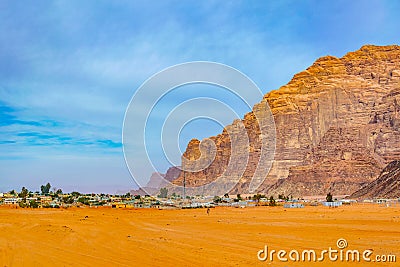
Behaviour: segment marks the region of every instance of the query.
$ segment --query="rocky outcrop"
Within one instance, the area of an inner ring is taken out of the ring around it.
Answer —
[[[146,186],[146,188],[154,188],[156,189],[161,187],[165,183],[164,181],[165,175],[161,173],[155,172],[151,175],[151,176],[149,181]]]
[[[159,194],[160,189],[164,187],[169,187],[170,183],[171,182],[179,177],[181,171],[179,167],[172,167],[170,168],[169,168],[166,174],[163,174],[158,172],[154,172],[151,176],[149,181],[146,185],[146,186],[139,189],[130,191],[131,195],[155,195]]]
[[[363,199],[376,197],[385,198],[400,198],[400,161],[393,161],[387,165],[381,173],[378,178],[361,189],[352,194],[349,198],[363,198]]]
[[[399,157],[400,147],[397,141],[399,137],[398,125],[398,98],[400,75],[400,48],[396,46],[379,47],[375,46],[364,46],[358,51],[348,54],[340,59],[332,57],[325,57],[318,60],[304,72],[296,75],[288,85],[266,96],[274,111],[274,104],[281,99],[293,99],[285,105],[279,105],[280,112],[274,112],[278,132],[277,146],[289,147],[281,142],[292,142],[296,144],[289,149],[302,162],[288,168],[289,174],[272,186],[267,185],[262,189],[271,194],[285,193],[299,196],[306,195],[321,195],[330,192],[337,194],[349,194],[357,190],[362,186],[376,178],[382,168],[390,161]],[[279,127],[282,114],[287,114],[291,102],[293,107],[290,117],[296,126],[291,129]],[[289,132],[299,132],[299,138],[291,138]]]
[[[130,190],[129,193],[133,196],[137,195],[144,196],[149,194],[151,194],[145,191],[143,190],[145,189],[140,188],[135,190]]]
[[[179,177],[181,173],[181,169],[178,167],[174,166],[174,167],[169,168],[166,173],[163,177],[166,181],[171,182],[175,180]]]
[[[132,190],[130,191],[131,195],[142,195],[140,196],[149,195],[156,195],[159,193],[159,189],[165,185],[166,183],[164,179],[164,174],[156,172],[154,172],[151,176],[149,181],[146,185],[145,187],[140,188],[137,190]]]
[[[210,183],[220,177],[228,182],[231,176],[238,174],[228,168],[231,158],[247,154],[242,160],[246,162],[246,167],[237,184],[229,193],[247,193],[252,179],[261,173],[256,171],[257,166],[271,164],[262,155],[262,146],[271,143],[270,136],[262,136],[257,118],[271,115],[263,108],[268,102],[274,119],[276,128],[276,147],[274,161],[268,175],[256,178],[264,181],[256,191],[274,195],[281,194],[297,196],[314,195],[324,195],[328,192],[338,195],[350,194],[376,178],[387,163],[400,158],[400,114],[400,46],[376,46],[368,45],[355,52],[351,52],[341,58],[329,56],[320,58],[306,70],[295,75],[288,84],[265,95],[261,102],[255,105],[252,112],[245,115],[243,119],[228,126],[220,135],[208,138],[216,145],[203,148],[206,153],[201,153],[201,144],[199,140],[191,140],[183,156],[194,162],[201,157],[203,161],[211,161],[210,165],[203,170],[185,173],[187,187]],[[235,142],[241,146],[233,152],[232,139],[239,138],[241,130],[242,124],[248,136],[245,141]],[[173,182],[178,185],[182,185],[183,173]],[[216,186],[224,186],[223,182]]]

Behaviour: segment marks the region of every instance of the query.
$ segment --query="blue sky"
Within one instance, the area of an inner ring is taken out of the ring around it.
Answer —
[[[85,192],[113,192],[135,188],[134,183],[125,165],[122,149],[121,132],[125,110],[136,89],[153,74],[169,66],[189,61],[213,61],[230,65],[246,74],[266,93],[287,83],[293,75],[311,65],[318,57],[326,55],[342,56],[347,52],[356,50],[365,44],[399,44],[400,34],[398,30],[400,5],[397,1],[172,1],[11,1],[1,0],[0,5],[0,192],[25,186],[34,191],[47,182],[65,191],[78,190]],[[180,143],[184,144],[193,137],[200,138],[217,134],[222,127],[215,123],[207,127],[193,124],[193,131],[188,127],[182,135]],[[230,99],[219,92],[215,98]],[[172,98],[166,104],[176,105]],[[239,113],[247,110],[239,108]]]

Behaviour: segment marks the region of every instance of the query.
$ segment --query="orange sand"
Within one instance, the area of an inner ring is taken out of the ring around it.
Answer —
[[[178,210],[86,208],[60,209],[20,209],[0,208],[0,266],[400,266],[400,205],[390,208],[369,204],[360,204],[332,209],[324,207],[306,207],[302,209],[286,209],[280,207],[232,208],[212,208],[209,217],[204,209]],[[359,263],[331,262],[327,259],[322,263],[299,262],[259,261],[256,253],[266,245],[271,249],[299,250],[310,249],[320,251],[329,247],[336,248],[336,240],[344,237],[349,245],[348,249],[373,249],[376,254],[397,254],[397,263]]]

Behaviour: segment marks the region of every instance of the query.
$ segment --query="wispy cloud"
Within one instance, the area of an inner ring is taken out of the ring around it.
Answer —
[[[37,117],[38,121],[33,121],[25,120],[23,115],[27,111],[1,102],[0,109],[0,125],[1,129],[0,136],[0,145],[8,145],[12,144],[12,146],[3,147],[0,153],[4,156],[8,154],[18,146],[22,147],[41,146],[56,150],[62,149],[66,153],[75,153],[74,149],[79,148],[78,151],[89,153],[121,153],[120,149],[122,145],[119,136],[113,133],[114,130],[110,127],[105,127],[70,121],[64,122]],[[21,156],[26,156],[27,154],[32,157],[43,157],[43,155],[29,155],[29,149],[23,151]],[[111,137],[115,138],[115,140],[108,139]],[[84,132],[80,131],[84,128]]]
[[[397,1],[337,1],[328,3],[317,1],[188,1],[159,1],[152,3],[145,1],[36,1],[34,5],[23,1],[4,0],[0,5],[0,160],[20,158],[20,164],[26,164],[25,159],[54,157],[59,154],[73,157],[94,158],[112,155],[121,169],[125,170],[121,150],[121,131],[125,109],[133,93],[147,78],[166,67],[183,62],[197,60],[207,60],[225,63],[242,71],[257,83],[264,93],[287,83],[294,74],[306,68],[318,57],[328,54],[340,56],[366,43],[385,44],[398,43],[400,37],[398,12],[400,5]],[[93,172],[88,172],[88,180],[109,183],[107,175],[111,172],[95,170],[95,163],[90,162]],[[22,170],[7,174],[13,177],[24,176],[35,179],[29,172]],[[200,127],[193,137],[204,136],[210,132]],[[56,171],[38,168],[37,174]],[[126,186],[132,183],[125,172]],[[7,175],[0,169],[0,180]],[[56,173],[68,180],[67,174]],[[188,142],[189,134],[182,143]]]

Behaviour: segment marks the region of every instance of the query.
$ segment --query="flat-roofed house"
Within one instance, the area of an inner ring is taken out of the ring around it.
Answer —
[[[5,205],[13,205],[18,204],[18,199],[16,198],[5,198],[3,202]]]

